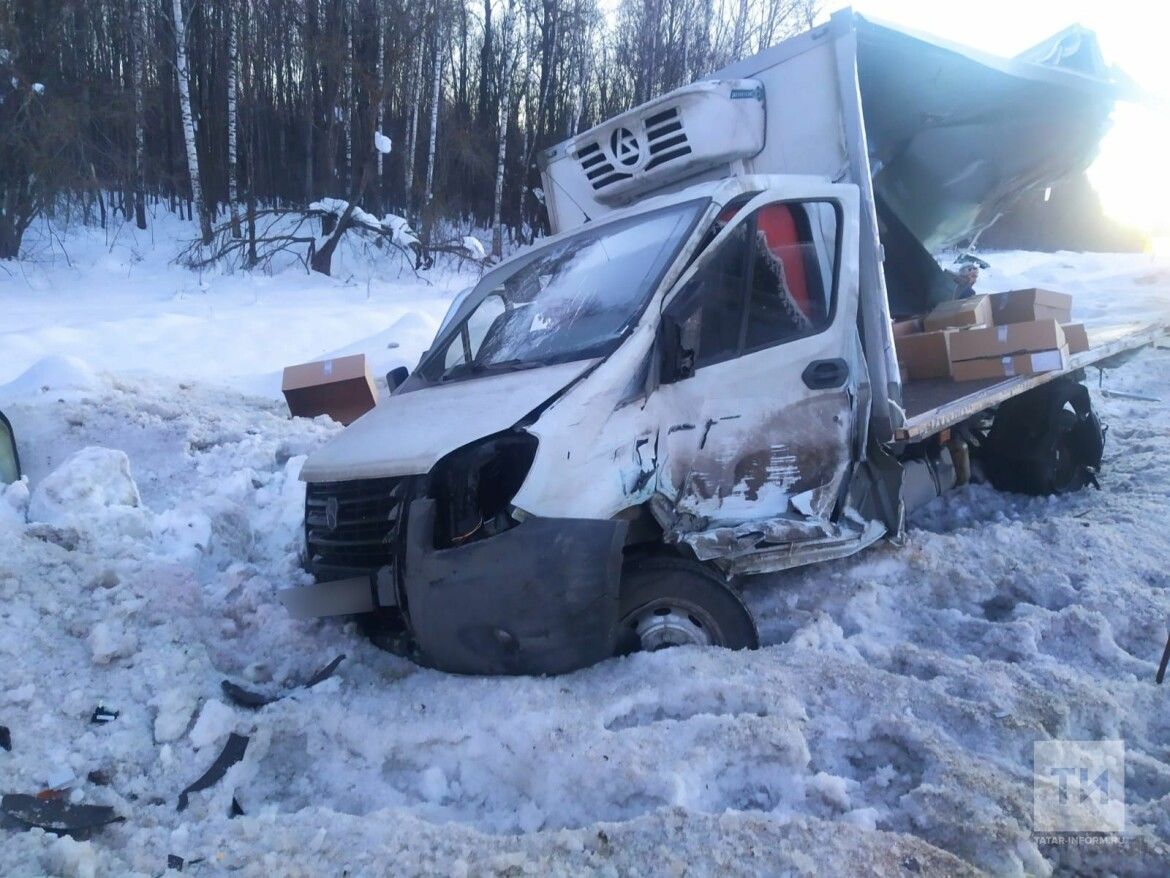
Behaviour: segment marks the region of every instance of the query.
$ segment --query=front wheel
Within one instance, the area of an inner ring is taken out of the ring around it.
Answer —
[[[756,649],[759,644],[755,623],[745,605],[715,574],[698,564],[681,558],[650,558],[629,563],[622,573],[617,654],[623,655],[639,651],[652,651],[683,645],[715,646],[733,649]]]

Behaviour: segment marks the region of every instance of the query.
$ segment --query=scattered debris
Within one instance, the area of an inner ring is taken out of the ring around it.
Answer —
[[[76,805],[60,800],[46,800],[33,795],[19,794],[5,794],[0,801],[0,810],[9,817],[28,828],[36,827],[60,835],[83,836],[103,826],[125,819],[116,815],[113,807],[97,805]]]
[[[101,769],[89,771],[86,778],[88,782],[97,786],[106,786],[111,783],[112,777],[108,771]]]
[[[305,684],[304,688],[311,688],[331,677],[342,661],[346,658],[346,654],[340,654],[329,663],[314,674]]]
[[[46,787],[50,790],[59,791],[69,789],[76,782],[76,777],[72,770],[67,767],[59,767],[46,777]]]
[[[248,737],[232,732],[222,751],[207,771],[198,779],[183,790],[179,797],[177,811],[183,811],[188,807],[190,793],[202,791],[212,786],[220,780],[231,766],[237,763],[243,758],[249,739]]]
[[[9,727],[0,725],[0,749],[10,752],[12,750],[11,735]]]
[[[185,862],[182,857],[172,854],[167,854],[167,869],[182,872]]]
[[[1107,389],[1101,389],[1101,395],[1109,398],[1113,398],[1138,401],[1151,402],[1161,402],[1161,398],[1145,395]]]
[[[233,818],[241,816],[245,816],[245,813],[237,798],[233,797],[230,810],[230,817]]]
[[[279,700],[282,696],[272,696],[252,691],[228,680],[223,680],[220,685],[225,696],[231,701],[238,706],[252,709],[256,709]],[[311,688],[328,679],[333,675],[342,661],[346,658],[346,654],[340,654],[326,665],[315,672],[301,688]]]
[[[236,705],[242,707],[256,709],[280,699],[276,696],[268,696],[248,690],[228,680],[223,680],[220,685],[225,696]]]
[[[1156,684],[1162,684],[1167,670],[1168,665],[1170,665],[1170,637],[1168,637],[1166,646],[1163,652],[1156,675]]]
[[[103,724],[111,722],[120,716],[120,712],[115,710],[111,710],[99,704],[94,710],[90,722],[93,724]]]

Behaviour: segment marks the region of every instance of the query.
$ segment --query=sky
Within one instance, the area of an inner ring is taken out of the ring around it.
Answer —
[[[1096,32],[1106,63],[1117,66],[1161,103],[1159,107],[1120,103],[1089,176],[1108,214],[1159,238],[1170,236],[1170,173],[1166,161],[1170,139],[1170,3],[1131,0],[939,0],[853,0],[854,9],[886,23],[897,24],[1003,56],[1012,56],[1072,24],[1080,24]],[[826,12],[851,4],[829,0]]]

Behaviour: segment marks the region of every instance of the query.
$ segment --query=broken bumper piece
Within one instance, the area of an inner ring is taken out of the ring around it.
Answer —
[[[404,584],[409,626],[425,663],[448,672],[474,674],[560,674],[590,665],[613,655],[617,621],[621,562],[627,522],[608,520],[530,518],[513,528],[486,539],[447,549],[433,548],[435,501],[423,499],[412,502],[408,521]]]
[[[410,504],[405,555],[401,576],[405,607],[399,608],[416,648],[412,655],[431,667],[454,673],[506,675],[559,674],[585,667],[613,655],[618,615],[620,569],[627,522],[610,520],[529,518],[501,534],[452,548],[434,549],[435,501],[423,498]],[[278,595],[292,616],[299,618],[363,614],[399,606],[394,567],[384,567],[375,574],[283,590]]]

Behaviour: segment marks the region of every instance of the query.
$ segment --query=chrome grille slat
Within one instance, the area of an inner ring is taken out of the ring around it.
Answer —
[[[406,488],[404,478],[386,478],[326,483],[309,483],[306,492],[305,532],[309,569],[319,579],[370,573],[393,562],[402,504]]]

